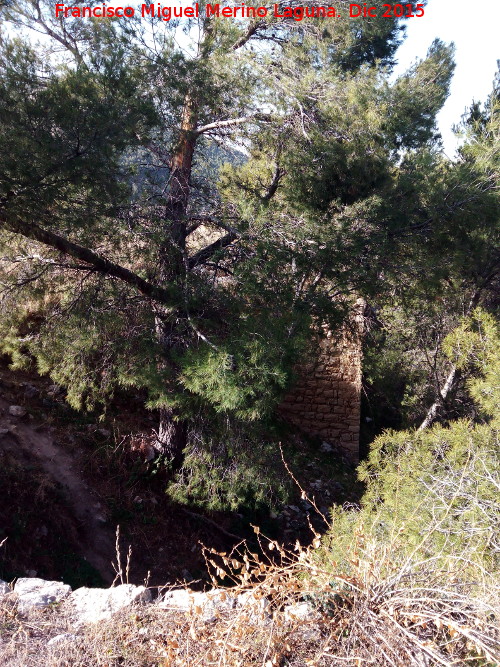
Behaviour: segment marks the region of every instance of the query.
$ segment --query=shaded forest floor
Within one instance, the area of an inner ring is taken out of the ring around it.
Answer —
[[[138,584],[145,581],[154,586],[183,581],[202,588],[208,580],[201,545],[221,551],[228,550],[242,539],[253,540],[255,536],[250,524],[257,524],[268,534],[284,543],[307,542],[312,536],[307,526],[310,511],[316,528],[321,529],[321,523],[297,488],[285,507],[251,512],[209,512],[175,503],[165,494],[166,478],[162,470],[145,461],[131,445],[135,434],[151,432],[155,424],[153,416],[143,408],[139,397],[128,395],[118,397],[100,422],[98,415],[74,412],[64,401],[64,393],[48,379],[29,372],[9,370],[5,357],[0,364],[0,539],[8,537],[0,552],[0,578],[10,580],[17,576],[37,576],[47,579],[61,579],[73,586],[110,584],[116,574],[112,563],[116,563],[115,530],[120,525],[120,547],[124,563],[129,544],[132,548],[129,581]],[[308,461],[298,476],[302,486],[324,512],[334,503],[353,502],[359,497],[360,487],[355,481],[354,470],[342,462],[324,465],[335,454],[321,451],[318,443],[301,443],[303,460]],[[23,417],[8,414],[12,404],[27,410]]]

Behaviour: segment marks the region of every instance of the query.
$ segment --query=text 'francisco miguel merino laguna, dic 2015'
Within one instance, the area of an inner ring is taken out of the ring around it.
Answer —
[[[289,18],[300,21],[306,18],[319,18],[328,17],[341,18],[344,14],[351,18],[366,17],[373,18],[379,16],[390,18],[403,18],[420,17],[424,15],[424,4],[384,4],[380,7],[371,6],[367,4],[351,3],[348,7],[348,14],[342,8],[342,12],[333,6],[286,6],[282,3],[273,5],[272,10],[268,7],[262,6],[257,7],[248,6],[243,2],[237,5],[225,6],[218,3],[205,5],[201,13],[207,17],[211,16],[233,18],[263,18],[269,15],[279,18]],[[117,6],[109,6],[105,4],[92,6],[69,6],[58,3],[55,7],[55,18],[132,18],[136,16],[158,18],[167,21],[178,18],[198,18],[200,14],[199,3],[187,7],[171,6],[164,6],[159,3],[155,4],[142,4],[140,8]]]

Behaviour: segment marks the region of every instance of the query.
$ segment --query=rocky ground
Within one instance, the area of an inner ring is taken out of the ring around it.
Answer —
[[[320,648],[325,623],[318,612],[307,603],[290,600],[279,608],[273,608],[269,599],[254,588],[225,590],[213,589],[205,593],[192,591],[186,588],[159,590],[154,599],[151,591],[141,586],[122,584],[107,589],[81,588],[74,591],[64,583],[36,578],[20,578],[12,589],[4,582],[0,582],[0,662],[15,667],[113,666],[117,665],[174,667],[216,664],[236,666],[262,664],[268,667],[280,664],[278,656],[292,653],[299,645],[305,655],[294,655],[295,660],[286,664],[305,665],[303,658]]]

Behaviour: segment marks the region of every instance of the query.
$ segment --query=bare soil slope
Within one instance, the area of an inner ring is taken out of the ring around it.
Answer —
[[[100,575],[105,583],[112,583],[115,574],[111,565],[115,552],[115,541],[114,534],[110,527],[105,525],[100,510],[101,506],[96,495],[89,487],[80,474],[77,460],[53,440],[49,433],[37,426],[23,422],[21,418],[14,417],[9,414],[9,403],[0,397],[0,449],[5,453],[23,460],[25,465],[36,464],[61,488],[63,501],[65,501],[73,524],[69,534],[74,533],[75,528],[79,539],[79,552],[85,559]]]
[[[132,546],[130,581],[141,585],[147,577],[151,585],[163,585],[169,582],[203,580],[206,571],[200,543],[223,550],[240,540],[229,535],[238,516],[220,513],[207,516],[172,503],[165,494],[165,482],[160,471],[154,475],[151,465],[142,460],[140,453],[131,451],[129,435],[152,428],[151,416],[134,397],[120,398],[104,422],[98,423],[98,416],[76,413],[64,402],[64,392],[58,392],[49,378],[40,377],[34,372],[10,370],[7,359],[0,359],[0,540],[7,539],[0,551],[0,578],[8,579],[25,575],[61,579],[73,586],[110,584],[115,577],[116,549],[116,527],[120,525],[122,562],[126,561],[125,552]],[[22,407],[26,414],[20,417],[9,414],[9,408],[14,405]]]

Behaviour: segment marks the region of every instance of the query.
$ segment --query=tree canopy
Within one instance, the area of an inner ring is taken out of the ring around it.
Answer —
[[[193,20],[55,18],[52,3],[35,0],[14,0],[2,9],[0,56],[0,210],[2,346],[18,362],[35,357],[40,371],[66,387],[72,406],[91,408],[111,397],[118,386],[146,389],[148,406],[159,411],[157,445],[177,467],[182,461],[192,416],[262,420],[270,413],[293,379],[293,367],[309,343],[311,329],[326,321],[336,327],[356,296],[408,299],[450,283],[472,295],[497,276],[498,256],[494,246],[499,201],[493,184],[498,156],[498,114],[472,123],[472,138],[456,163],[442,157],[434,118],[446,99],[453,70],[453,48],[435,40],[425,58],[397,79],[390,78],[395,52],[405,32],[403,18],[232,19],[203,16]]]

